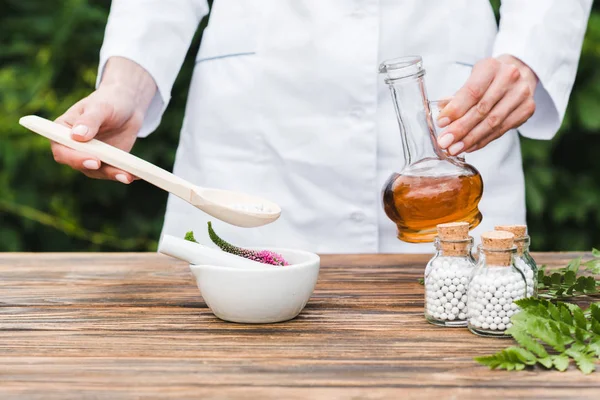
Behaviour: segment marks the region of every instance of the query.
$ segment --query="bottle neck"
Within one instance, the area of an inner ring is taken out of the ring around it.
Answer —
[[[528,235],[515,240],[514,243],[515,243],[517,255],[521,256],[529,252],[530,241],[530,237]]]
[[[512,266],[514,262],[514,256],[516,253],[516,246],[509,249],[487,249],[480,245],[479,250],[479,256],[480,262],[487,266],[508,267]]]
[[[386,75],[385,81],[389,86],[399,126],[406,165],[410,165],[425,158],[433,158],[444,157],[437,144],[434,127],[424,81],[425,71],[422,67],[422,61],[420,57],[406,57],[381,63],[380,72]]]
[[[435,246],[437,250],[439,256],[450,257],[465,257],[470,256],[470,252],[472,248],[473,244],[473,238],[469,237],[468,239],[456,240],[442,240],[436,237],[434,241]]]

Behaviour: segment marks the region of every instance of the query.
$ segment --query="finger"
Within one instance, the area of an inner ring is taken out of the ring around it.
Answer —
[[[480,101],[474,106],[462,117],[448,125],[440,135],[438,143],[441,148],[445,149],[453,143],[461,140],[488,115],[494,106],[505,96],[512,84],[518,81],[520,74],[519,70],[513,65],[509,64],[503,64],[487,90]]]
[[[129,184],[138,178],[127,172],[121,170],[109,165],[104,165],[101,171],[107,179],[118,181],[125,184]]]
[[[115,180],[125,184],[128,184],[140,178],[138,178],[130,173],[110,165],[103,163],[101,170],[102,175],[103,173],[105,179]],[[120,137],[125,138],[131,137],[135,133],[131,130],[127,129],[123,131],[103,131],[103,135],[109,135],[113,134]],[[123,142],[119,144],[113,141],[112,145],[114,145],[124,150],[129,150],[132,146],[132,144]]]
[[[113,107],[107,103],[95,103],[86,105],[81,114],[73,122],[72,135],[73,139],[80,141],[89,141],[97,134],[100,128],[105,121],[111,118],[113,111]]]
[[[440,106],[443,108],[447,105],[453,100],[453,96],[449,96],[441,99],[439,101]]]
[[[96,171],[88,170],[80,170],[83,174],[89,178],[101,180],[112,180],[104,174],[101,169]]]
[[[479,102],[491,84],[501,63],[491,57],[476,64],[470,76],[464,85],[454,96],[452,100],[443,109],[438,117],[438,126],[444,127],[461,117],[472,107]]]
[[[78,151],[69,148],[58,143],[52,142],[52,151],[55,161],[61,164],[67,165],[74,169],[81,171],[87,176],[92,178],[118,181],[125,184],[129,184],[138,178],[129,173],[108,165],[102,164],[100,160],[94,157]]]
[[[63,114],[54,120],[58,123],[69,128],[72,128],[73,124],[78,116],[83,112],[83,106],[82,102],[78,102],[72,106]]]
[[[70,166],[71,168],[83,171],[88,171],[99,170],[101,167],[101,161],[97,158],[72,149],[55,142],[51,142],[51,148],[55,161],[58,163]]]
[[[451,155],[455,155],[471,147],[489,135],[497,129],[507,117],[518,105],[512,98],[505,98],[496,105],[492,110],[489,115],[474,128],[461,140],[448,147],[448,151]]]
[[[451,155],[455,155],[464,150],[469,148],[489,134],[497,129],[506,119],[512,112],[525,102],[535,104],[532,97],[531,88],[525,84],[521,84],[512,88],[503,98],[490,112],[487,117],[474,128],[461,140],[448,147],[448,151]]]
[[[494,140],[498,138],[511,129],[517,128],[523,124],[532,116],[535,111],[535,103],[532,99],[528,99],[512,112],[497,129],[492,132],[492,134],[488,135],[470,147],[464,152],[472,152],[482,148]]]
[[[450,103],[450,101],[454,98],[451,96],[449,97],[445,97],[438,100],[437,101],[438,106],[440,110],[440,111]]]
[[[83,174],[90,178],[104,180],[117,181],[125,184],[129,184],[135,180],[140,178],[134,177],[130,174],[120,171],[116,172],[114,168],[104,164],[99,170],[80,170]]]

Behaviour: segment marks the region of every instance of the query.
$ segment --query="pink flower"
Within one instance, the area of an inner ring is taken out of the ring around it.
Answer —
[[[210,222],[208,222],[208,229],[211,240],[220,248],[224,251],[233,254],[255,261],[266,264],[280,266],[285,266],[289,265],[281,255],[268,250],[262,250],[258,251],[241,248],[233,245],[220,238],[214,231]],[[194,241],[193,232],[189,231],[186,235],[186,240]]]

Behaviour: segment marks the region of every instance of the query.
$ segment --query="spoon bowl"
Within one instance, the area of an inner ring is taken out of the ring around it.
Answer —
[[[280,207],[273,202],[254,196],[248,194],[221,189],[196,187],[192,194],[191,203],[204,211],[208,214],[222,221],[241,227],[254,227],[264,225],[273,221],[279,217],[281,213]]]
[[[215,218],[239,227],[257,227],[271,223],[278,219],[281,213],[280,207],[274,203],[256,196],[233,191],[199,187],[159,167],[129,153],[95,139],[85,142],[80,142],[71,138],[70,129],[52,121],[33,115],[21,117],[19,123],[26,128],[53,141],[95,157],[106,163],[129,173],[179,197]]]

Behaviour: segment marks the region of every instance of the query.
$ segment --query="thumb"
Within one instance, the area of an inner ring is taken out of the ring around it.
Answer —
[[[108,119],[109,119],[112,113],[112,107],[107,104],[90,104],[84,109],[82,114],[75,119],[73,123],[71,132],[72,134],[72,138],[78,141],[88,141],[95,137],[103,123]]]

